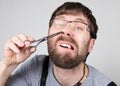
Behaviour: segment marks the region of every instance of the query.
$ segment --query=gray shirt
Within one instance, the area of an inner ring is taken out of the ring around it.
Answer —
[[[44,58],[47,56],[45,55],[37,55],[34,57],[29,59],[20,65],[12,74],[9,78],[6,84],[6,86],[40,86],[40,83],[42,68],[44,60]],[[89,69],[89,74],[87,78],[81,86],[107,86],[111,81],[108,77],[103,74],[96,69],[89,65],[88,67]],[[49,63],[48,74],[46,82],[46,86],[60,86],[56,79],[55,78],[52,72],[52,63],[50,59]]]

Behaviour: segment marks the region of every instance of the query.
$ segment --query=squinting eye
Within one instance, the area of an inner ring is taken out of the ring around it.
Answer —
[[[80,30],[83,31],[84,29],[80,27],[76,27],[73,29],[80,31]]]
[[[57,28],[61,28],[65,25],[63,21],[56,21],[55,25],[56,25]]]
[[[56,26],[59,28],[63,27],[65,25],[61,23],[58,23]]]

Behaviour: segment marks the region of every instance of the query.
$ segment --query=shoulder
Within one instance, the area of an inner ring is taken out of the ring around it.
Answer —
[[[104,74],[95,68],[89,65],[88,67],[89,69],[88,82],[89,80],[92,84],[92,86],[109,86],[107,85],[113,81],[109,80],[111,79],[109,78]],[[113,84],[113,86],[114,86],[114,85]]]
[[[94,78],[95,80],[99,80],[104,79],[106,81],[110,81],[110,79],[104,74],[97,69],[89,65],[88,67],[89,69],[90,76]]]

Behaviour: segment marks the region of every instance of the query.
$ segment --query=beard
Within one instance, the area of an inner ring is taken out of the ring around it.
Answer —
[[[58,48],[56,48],[56,43],[61,40],[63,41],[67,41],[72,43],[75,44],[75,45],[78,49],[78,46],[74,40],[70,38],[66,38],[61,36],[54,42],[54,44],[52,40],[48,40],[47,45],[48,43],[48,50],[49,56],[52,62],[57,66],[61,68],[67,69],[71,69],[76,67],[77,66],[81,63],[84,62],[88,53],[88,44],[84,45],[86,44],[83,45],[80,51],[79,53],[79,51],[74,53],[67,52],[63,53],[60,53]]]

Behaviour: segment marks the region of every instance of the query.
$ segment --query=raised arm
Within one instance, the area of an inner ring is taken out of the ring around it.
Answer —
[[[10,75],[18,65],[26,60],[35,50],[35,49],[34,47],[30,47],[30,42],[34,40],[32,37],[27,36],[23,34],[21,34],[17,36],[14,36],[8,40],[9,41],[5,44],[4,51],[4,57],[0,62],[0,86],[5,86],[5,84],[7,80]]]

